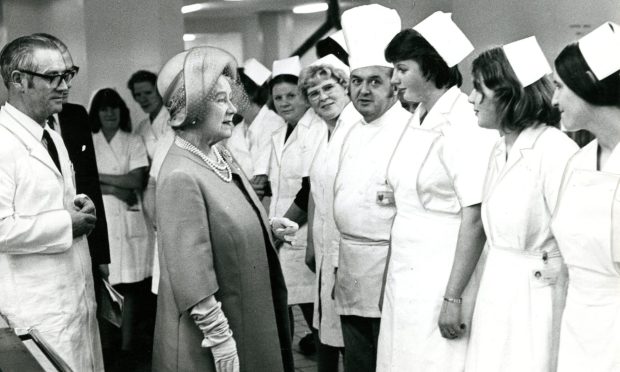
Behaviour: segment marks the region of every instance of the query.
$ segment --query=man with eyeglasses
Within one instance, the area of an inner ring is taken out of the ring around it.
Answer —
[[[73,371],[104,371],[97,323],[90,255],[86,238],[96,224],[95,206],[88,196],[82,194],[76,195],[72,165],[62,139],[46,122],[50,116],[61,111],[71,80],[77,71],[68,68],[58,47],[48,39],[40,36],[24,36],[11,41],[0,52],[0,72],[8,92],[8,101],[0,110],[0,310],[16,333],[21,334],[32,328],[38,330],[42,337],[67,364]]]

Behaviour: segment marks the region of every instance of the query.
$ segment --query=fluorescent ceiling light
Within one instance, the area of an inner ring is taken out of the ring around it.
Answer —
[[[309,3],[311,4],[307,4],[296,6],[293,9],[293,13],[298,14],[306,14],[326,11],[328,8],[328,4],[326,3]]]
[[[194,41],[196,39],[196,35],[194,34],[184,34],[183,36],[183,40],[187,42],[188,41]]]
[[[184,6],[181,8],[181,12],[184,14],[199,11],[207,7],[207,3],[197,3],[193,4]]]

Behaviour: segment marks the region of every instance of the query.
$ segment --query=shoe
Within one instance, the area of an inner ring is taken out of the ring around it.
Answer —
[[[316,346],[313,334],[309,333],[304,336],[299,342],[299,346],[300,352],[304,355],[311,355],[315,353],[316,353]]]

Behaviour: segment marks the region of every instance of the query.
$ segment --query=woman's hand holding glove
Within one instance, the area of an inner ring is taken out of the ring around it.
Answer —
[[[239,362],[235,340],[232,336],[232,332],[228,324],[228,321],[221,309],[221,303],[216,300],[214,296],[210,296],[192,308],[190,314],[193,320],[203,333],[204,337],[201,344],[202,348],[210,348],[213,356],[216,369],[217,372],[239,372]]]

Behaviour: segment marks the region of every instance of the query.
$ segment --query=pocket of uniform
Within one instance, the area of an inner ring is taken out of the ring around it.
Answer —
[[[125,220],[127,236],[128,238],[132,238],[145,237],[147,234],[147,228],[144,216],[142,210],[137,210],[135,211],[129,210],[125,212]]]

